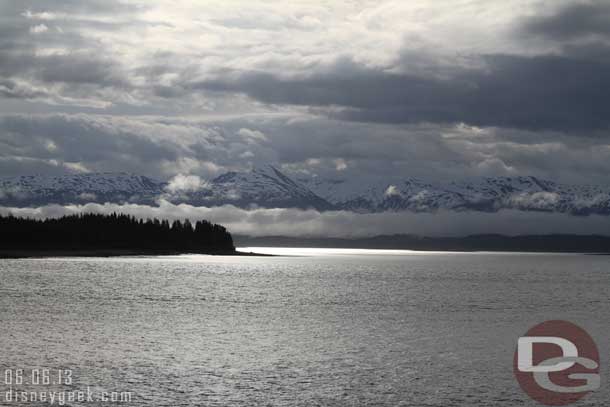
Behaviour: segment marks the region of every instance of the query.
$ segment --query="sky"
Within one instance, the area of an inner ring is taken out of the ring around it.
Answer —
[[[244,170],[271,162],[295,177],[413,177],[431,181],[487,176],[531,175],[560,182],[608,185],[610,162],[610,2],[598,1],[532,0],[374,1],[362,0],[228,1],[90,0],[3,0],[0,4],[0,175],[53,174],[124,171],[165,180],[195,176],[206,180],[231,170]],[[354,221],[317,216],[315,222],[320,225]],[[376,219],[379,231],[393,230],[394,221]],[[253,217],[279,222],[278,211]],[[358,218],[365,230],[375,216]],[[230,220],[237,222],[254,215],[240,213]]]
[[[290,174],[340,177],[402,175],[430,180],[478,176],[533,175],[561,182],[605,183],[610,164],[610,3],[560,0],[455,1],[240,1],[3,0],[0,4],[0,175],[110,171],[126,171],[168,180],[178,174],[209,178],[231,170],[275,162]]]

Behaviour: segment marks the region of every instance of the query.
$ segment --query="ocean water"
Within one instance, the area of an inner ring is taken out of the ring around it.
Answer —
[[[39,405],[6,399],[6,391],[55,392],[89,390],[95,400],[65,401],[65,405],[186,406],[536,406],[520,389],[512,374],[512,360],[517,338],[537,323],[551,319],[565,319],[584,327],[596,341],[601,354],[602,388],[581,401],[578,405],[605,405],[608,399],[608,329],[610,322],[610,257],[566,254],[422,253],[404,251],[279,250],[281,257],[226,257],[200,256],[0,260],[0,405]],[[48,368],[48,383],[34,382]],[[100,395],[117,396],[115,402],[103,402]],[[15,384],[18,369],[22,370],[23,383]],[[117,397],[131,393],[131,402]]]

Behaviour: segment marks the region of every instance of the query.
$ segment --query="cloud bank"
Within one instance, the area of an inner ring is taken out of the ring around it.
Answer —
[[[64,206],[52,205],[35,208],[16,208],[0,207],[0,214],[40,218],[59,217],[65,215],[83,213],[101,213],[106,214],[117,212],[128,214],[140,218],[186,219],[195,220],[205,219],[224,225],[231,233],[252,236],[336,237],[364,237],[385,234],[410,234],[424,236],[463,236],[473,234],[500,233],[509,235],[563,233],[576,234],[606,234],[610,227],[610,217],[590,216],[584,217],[538,212],[525,212],[513,210],[502,210],[496,213],[464,212],[453,212],[421,213],[393,212],[370,214],[359,214],[343,211],[318,212],[314,210],[284,209],[240,209],[229,205],[220,207],[196,207],[184,204],[176,205],[162,200],[159,206],[151,206],[131,204],[93,204]]]
[[[357,122],[456,124],[536,130],[577,131],[606,130],[610,124],[610,95],[602,90],[610,87],[610,10],[604,2],[533,1],[438,2],[368,1],[303,2],[295,4],[250,0],[205,5],[188,1],[85,1],[4,1],[1,6],[0,74],[3,79],[0,95],[29,102],[122,112],[163,112],[174,114],[281,111],[301,106],[322,115]]]
[[[608,184],[610,159],[610,5],[589,0],[431,1],[374,0],[295,2],[256,0],[220,2],[141,0],[5,0],[0,3],[0,175],[18,175],[124,171],[172,181],[173,193],[205,186],[206,180],[228,171],[274,162],[292,177],[363,179],[367,177],[417,178],[433,181],[480,176],[529,175],[565,183]],[[542,210],[553,202],[554,196],[517,197],[515,205],[532,199]],[[336,218],[323,219],[333,224],[347,215],[336,214]],[[394,224],[375,218],[391,231]],[[262,218],[279,222],[269,213]]]
[[[610,146],[603,137],[593,135],[577,137],[558,132],[537,132],[475,127],[463,125],[403,124],[397,125],[357,123],[293,114],[214,119],[138,116],[97,115],[81,113],[77,114],[0,114],[0,174],[5,175],[57,174],[80,172],[128,172],[168,180],[178,175],[199,177],[204,181],[230,170],[243,170],[266,163],[279,163],[283,170],[296,178],[300,176],[318,176],[331,178],[386,177],[414,177],[426,180],[453,179],[462,177],[532,175],[542,178],[572,183],[607,183],[607,175],[610,171]]]

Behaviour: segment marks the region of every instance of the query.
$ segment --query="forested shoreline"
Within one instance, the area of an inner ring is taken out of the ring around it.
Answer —
[[[166,220],[152,219],[142,220],[129,215],[113,213],[109,215],[97,214],[81,214],[65,216],[60,218],[35,219],[11,216],[0,216],[0,252],[6,253],[49,252],[113,253],[113,252],[130,254],[147,253],[186,253],[231,254],[235,252],[232,236],[223,226],[203,220],[192,223],[188,220],[170,222]]]

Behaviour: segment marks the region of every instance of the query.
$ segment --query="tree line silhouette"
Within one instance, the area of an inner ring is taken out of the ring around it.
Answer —
[[[10,216],[0,216],[0,249],[37,250],[96,250],[165,251],[211,253],[227,253],[235,250],[231,234],[223,226],[202,220],[193,224],[188,220],[170,222],[166,220],[152,219],[142,220],[129,215],[113,213],[109,215],[95,214],[80,214],[42,220]]]

